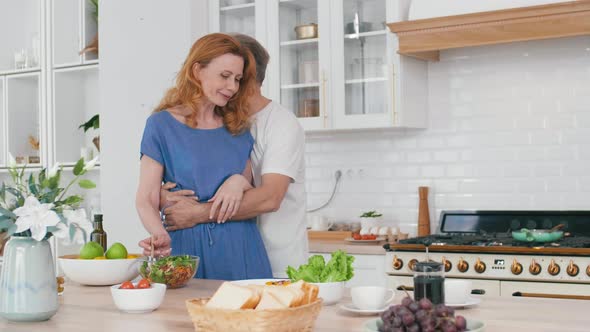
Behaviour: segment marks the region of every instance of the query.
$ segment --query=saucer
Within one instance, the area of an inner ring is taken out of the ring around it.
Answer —
[[[361,315],[375,315],[379,314],[383,312],[389,308],[389,304],[384,307],[380,309],[360,309],[356,307],[351,303],[345,303],[340,305],[340,309],[341,309],[348,312],[355,313]]]
[[[457,308],[474,306],[477,305],[483,301],[479,298],[475,297],[469,297],[465,303],[451,304],[446,303],[445,305],[449,307]]]

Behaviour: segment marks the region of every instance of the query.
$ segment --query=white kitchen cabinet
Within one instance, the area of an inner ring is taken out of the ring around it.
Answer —
[[[264,91],[269,97],[280,102],[294,113],[307,131],[316,131],[365,128],[424,127],[426,123],[427,101],[427,63],[397,55],[397,38],[385,27],[385,22],[406,20],[410,1],[362,0],[273,0],[269,1],[211,0],[210,11],[211,18],[210,31],[233,32],[242,32],[257,38],[268,50],[271,56],[271,61],[268,66]],[[294,28],[317,23],[317,36],[313,38],[300,38]]]
[[[6,168],[9,153],[14,156],[18,164],[25,164],[29,167],[47,167],[57,162],[70,167],[81,157],[81,151],[92,151],[85,156],[99,153],[90,141],[98,132],[85,133],[77,127],[98,112],[98,59],[96,53],[78,54],[97,35],[97,22],[91,17],[94,10],[90,0],[8,0],[0,2],[0,39],[3,43],[0,54],[0,168]]]
[[[356,258],[353,263],[354,273],[353,278],[346,283],[346,287],[365,286],[386,286],[386,276],[384,266],[385,255],[351,255]],[[322,255],[327,263],[331,258],[331,254],[310,252],[310,256],[317,254]]]

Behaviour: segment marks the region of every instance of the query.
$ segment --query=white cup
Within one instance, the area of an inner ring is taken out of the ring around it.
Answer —
[[[353,305],[359,309],[364,310],[377,310],[382,308],[386,305],[393,301],[395,296],[395,292],[391,289],[382,287],[374,286],[360,286],[351,288],[351,293],[352,301]]]
[[[445,300],[446,304],[463,304],[467,303],[470,297],[471,292],[472,288],[472,282],[468,280],[446,279],[444,282],[445,296]]]
[[[311,226],[311,230],[316,231],[327,231],[333,224],[327,217],[319,216],[313,216],[312,219]]]

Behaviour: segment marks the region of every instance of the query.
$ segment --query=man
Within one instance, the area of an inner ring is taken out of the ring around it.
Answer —
[[[253,121],[251,132],[255,140],[251,156],[255,188],[245,192],[239,209],[232,219],[242,220],[258,216],[258,224],[270,261],[274,277],[281,278],[286,277],[286,267],[290,265],[296,268],[307,261],[308,249],[305,214],[306,209],[304,149],[305,139],[303,130],[295,116],[279,104],[261,95],[261,88],[269,58],[267,51],[252,37],[235,33],[234,38],[251,51],[256,62],[258,88],[250,100],[250,116]],[[189,196],[194,195],[193,191],[183,190],[170,193],[167,191],[176,185],[166,183],[161,193],[161,206],[168,206],[164,211],[168,231],[195,226],[198,223],[216,221],[224,211],[210,217],[211,203],[201,203]],[[139,243],[147,251],[150,247],[150,239],[145,239]],[[170,249],[165,244],[159,248],[157,252],[166,252]],[[155,246],[160,244],[155,240]]]

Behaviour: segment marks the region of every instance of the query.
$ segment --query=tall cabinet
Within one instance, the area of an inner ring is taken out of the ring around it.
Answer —
[[[427,99],[427,63],[397,55],[397,37],[388,31],[385,23],[406,20],[410,1],[364,0],[273,0],[266,1],[241,0],[210,0],[211,31],[247,33],[256,38],[268,49],[271,56],[264,92],[294,112],[306,130],[313,131],[369,128],[424,127],[426,123]]]
[[[83,156],[88,159],[97,155],[99,151],[92,141],[100,133],[92,129],[86,133],[78,127],[98,112],[98,53],[78,53],[93,40],[97,33],[97,20],[93,17],[95,10],[90,0],[2,0],[0,4],[0,40],[2,44],[0,51],[0,181],[8,180],[7,169],[10,154],[16,159],[17,164],[36,171],[42,168],[51,166],[58,162],[65,167],[63,183],[71,179],[70,170],[78,159]],[[71,188],[86,196],[86,208],[99,208],[99,190],[85,191]],[[97,167],[86,176],[99,184],[99,171]]]

